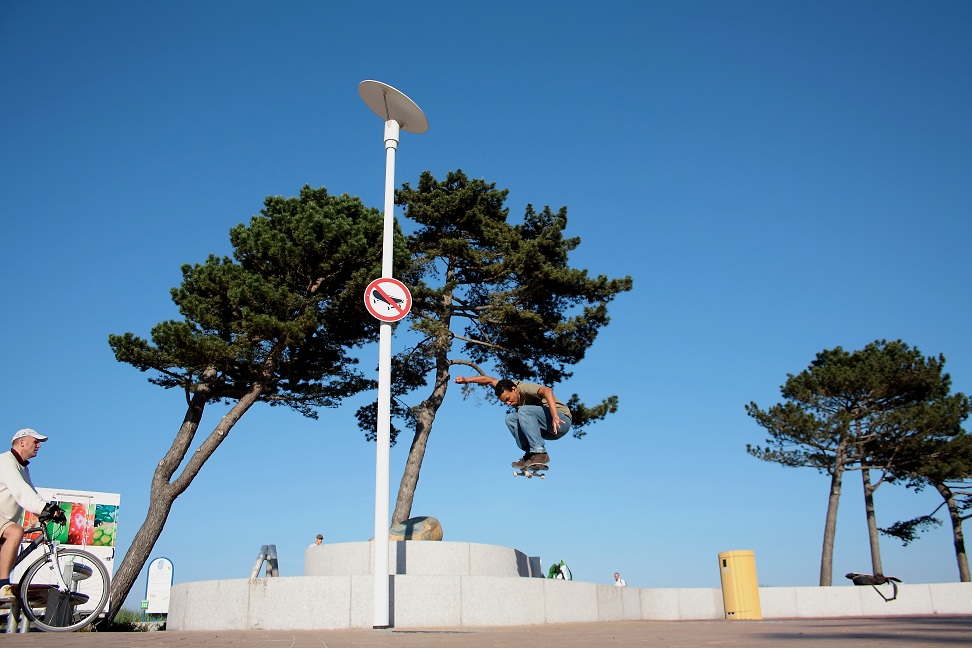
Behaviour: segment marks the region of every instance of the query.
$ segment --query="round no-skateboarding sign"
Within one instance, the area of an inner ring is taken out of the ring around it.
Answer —
[[[412,297],[406,286],[401,282],[395,279],[386,277],[374,280],[367,286],[364,296],[365,305],[371,315],[384,322],[395,322],[401,320],[409,313],[412,303]]]

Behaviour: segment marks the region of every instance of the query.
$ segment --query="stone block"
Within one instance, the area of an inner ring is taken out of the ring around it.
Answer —
[[[897,584],[898,592],[894,600],[888,601],[884,599],[893,596],[893,589],[890,584],[877,585],[877,592],[870,586],[857,586],[860,595],[862,613],[866,616],[901,616],[921,614],[932,608],[931,594],[928,585],[917,585]]]
[[[639,589],[630,587],[615,588],[622,590],[623,602],[623,620],[640,620],[643,618],[641,614],[641,598]]]
[[[330,543],[319,545],[312,545],[305,550],[304,563],[304,576],[341,576],[366,575],[371,573],[373,561],[372,546],[374,542],[349,542],[347,543]]]
[[[760,588],[760,605],[764,619],[781,618],[795,618],[799,616],[796,592],[794,588],[784,587],[769,587],[765,588]]]
[[[456,576],[469,574],[470,552],[469,543],[437,542],[404,541],[395,543],[393,554],[395,561],[393,566],[395,574],[403,574],[412,576],[423,575],[441,575]]]
[[[544,624],[544,585],[546,580],[526,578],[488,577],[461,577],[461,594],[462,626],[502,626]]]
[[[679,618],[685,620],[725,619],[725,611],[722,589],[694,588],[678,589],[678,600]]]
[[[627,588],[610,585],[596,585],[598,621],[615,621],[624,620],[624,601],[623,590]]]
[[[469,557],[469,569],[468,574],[472,576],[506,576],[510,577],[529,576],[529,571],[525,554],[511,548],[492,545],[468,543]]]
[[[170,612],[175,612],[167,626],[174,630],[239,630],[247,628],[247,604],[249,579],[231,579],[225,580],[184,583],[173,586],[170,596],[170,601],[175,604]]]
[[[636,589],[640,594],[639,598],[640,608],[640,618],[644,620],[680,620],[678,589],[670,588]]]
[[[806,587],[794,588],[797,604],[797,616],[802,618],[827,617],[838,618],[843,617],[862,616],[863,612],[859,590],[864,589],[856,586],[826,586],[822,587]]]
[[[462,625],[462,618],[460,601],[461,577],[457,575],[451,576],[415,576],[397,575],[393,577],[391,621],[395,627],[457,627]]]
[[[597,584],[557,579],[545,579],[543,582],[545,619],[547,623],[593,622],[598,620],[598,603]]]
[[[350,627],[370,629],[374,627],[374,578],[370,575],[356,575],[351,577],[350,616]]]
[[[441,541],[443,537],[442,529],[441,525],[437,519],[430,516],[420,516],[418,517],[410,518],[398,524],[391,526],[389,533],[389,540],[400,541],[412,540],[413,541]]]
[[[288,577],[253,579],[249,580],[248,629],[294,629],[296,622],[300,629],[329,629],[348,628],[350,624],[350,611],[346,602],[350,599],[351,576],[333,577]]]
[[[932,613],[937,614],[964,615],[972,615],[972,583],[966,582],[956,582],[952,583],[937,583],[929,586],[931,595]]]

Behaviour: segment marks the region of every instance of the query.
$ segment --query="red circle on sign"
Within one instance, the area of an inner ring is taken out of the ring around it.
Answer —
[[[404,318],[410,310],[412,303],[411,295],[404,283],[392,278],[381,278],[371,281],[365,290],[364,297],[365,305],[371,315],[384,322],[395,322]]]

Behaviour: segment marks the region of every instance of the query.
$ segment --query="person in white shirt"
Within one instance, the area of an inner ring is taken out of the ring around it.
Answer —
[[[28,468],[29,460],[37,455],[41,443],[49,438],[29,428],[24,428],[13,434],[11,451],[0,454],[0,603],[15,600],[10,584],[10,576],[25,532],[20,522],[24,509],[36,514],[41,521],[52,520],[66,525],[65,513],[55,504],[46,500],[38,494],[31,481]]]
[[[620,577],[620,573],[616,572],[614,574],[614,580],[615,578],[614,584],[615,586],[624,587],[626,586],[626,583],[624,579]]]

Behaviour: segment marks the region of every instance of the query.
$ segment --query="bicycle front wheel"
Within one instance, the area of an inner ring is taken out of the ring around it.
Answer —
[[[110,580],[106,568],[96,556],[85,551],[72,549],[59,549],[56,561],[52,555],[46,555],[29,566],[20,581],[19,596],[23,611],[33,625],[45,631],[75,631],[95,622],[108,602]]]

